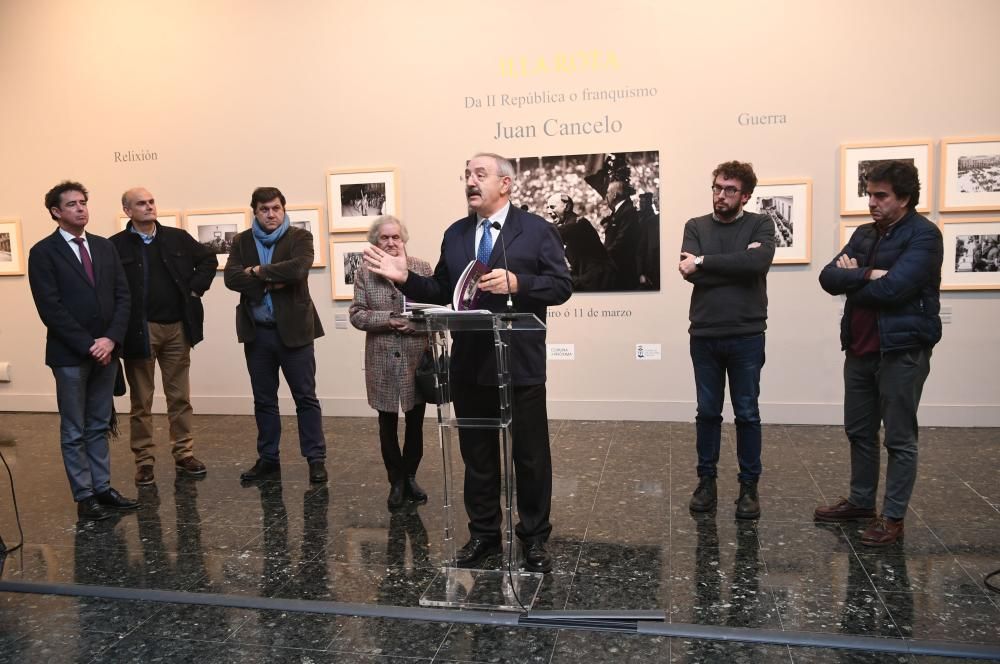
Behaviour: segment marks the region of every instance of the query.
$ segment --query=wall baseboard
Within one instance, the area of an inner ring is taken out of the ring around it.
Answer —
[[[695,411],[694,402],[676,401],[549,400],[548,415],[553,419],[693,422]],[[1000,404],[957,404],[923,403],[920,407],[920,426],[971,427],[1000,427]],[[787,403],[761,402],[761,412],[763,423],[789,424],[842,425],[842,403]],[[222,396],[192,396],[192,404],[196,414],[235,415],[253,415],[252,398],[242,395]],[[320,397],[320,402],[325,416],[355,417],[374,417],[374,411],[369,407],[365,398]],[[55,394],[4,394],[3,411],[56,412]],[[284,414],[294,414],[294,404],[290,396],[280,396],[280,408]],[[156,395],[153,407],[155,413],[166,413],[163,395]],[[116,398],[116,408],[120,414],[129,411],[128,397]],[[723,414],[726,421],[732,422],[732,412],[728,403]]]

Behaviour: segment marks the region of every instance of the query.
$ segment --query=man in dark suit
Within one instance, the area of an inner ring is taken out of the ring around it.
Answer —
[[[252,387],[258,435],[257,446],[258,458],[253,467],[241,474],[241,481],[252,482],[280,477],[279,448],[281,429],[278,397],[279,368],[284,375],[296,405],[300,450],[309,465],[309,482],[325,483],[328,478],[325,466],[326,444],[322,426],[322,413],[316,394],[314,340],[325,333],[309,293],[308,276],[314,259],[313,238],[309,231],[291,225],[285,210],[286,198],[276,187],[260,187],[253,192],[251,202],[254,218],[252,228],[234,237],[224,274],[226,287],[241,294],[236,320],[238,340],[242,343]]]
[[[128,286],[115,248],[107,239],[83,232],[89,220],[87,191],[80,183],[66,181],[51,189],[45,196],[45,206],[60,228],[33,246],[29,254],[29,282],[38,313],[47,330],[45,363],[52,369],[56,383],[62,457],[80,519],[101,520],[111,517],[109,510],[130,510],[139,508],[137,503],[126,498],[110,486],[110,461],[108,436],[113,410],[113,392],[119,364],[117,360],[128,322],[130,305]]]
[[[572,198],[564,192],[550,195],[546,205],[546,212],[554,224],[563,242],[573,284],[573,292],[615,290],[615,269],[597,232],[588,219],[576,215]]]
[[[457,281],[469,262],[477,258],[494,268],[481,279],[479,287],[484,292],[478,306],[497,312],[505,311],[509,292],[515,311],[533,313],[544,323],[547,306],[563,304],[573,291],[561,240],[554,227],[545,220],[509,204],[514,171],[510,162],[496,154],[482,153],[471,158],[465,172],[467,201],[472,214],[454,223],[445,231],[440,258],[432,277],[422,277],[408,270],[404,253],[394,257],[373,245],[365,249],[365,260],[371,270],[399,284],[401,292],[416,301],[449,303]],[[510,349],[513,402],[512,436],[519,518],[515,531],[525,548],[525,568],[535,572],[550,572],[553,563],[545,545],[551,531],[550,517],[552,477],[545,390],[546,370],[545,331],[518,331],[511,336]],[[499,550],[501,526],[499,443],[497,430],[461,428],[458,435],[465,468],[464,501],[469,518],[470,540],[457,554],[456,564],[461,567],[472,567]],[[451,355],[451,380],[455,411],[459,418],[497,418],[500,412],[492,334],[455,333]],[[500,243],[505,243],[507,269],[503,269],[505,252]]]
[[[184,230],[163,226],[157,220],[156,201],[148,190],[138,186],[122,194],[122,206],[130,220],[125,229],[110,238],[120,255],[132,296],[131,316],[124,344],[124,368],[130,391],[130,444],[135,457],[137,487],[155,483],[152,405],[156,363],[160,366],[161,382],[167,406],[170,438],[177,474],[204,478],[207,467],[193,455],[192,416],[189,375],[191,348],[203,339],[204,311],[200,297],[209,289],[218,267],[217,256]]]
[[[638,214],[629,196],[633,191],[627,181],[615,180],[608,185],[605,200],[612,213],[600,222],[605,228],[605,248],[616,269],[616,290],[639,290],[638,254],[642,233]]]

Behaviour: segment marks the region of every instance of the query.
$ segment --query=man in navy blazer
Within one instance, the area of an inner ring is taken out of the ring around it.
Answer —
[[[506,312],[509,292],[514,311],[533,313],[544,323],[547,307],[565,303],[573,289],[561,239],[553,225],[538,216],[512,206],[509,199],[515,173],[511,162],[496,154],[479,153],[470,160],[465,171],[466,193],[471,215],[452,224],[444,234],[439,262],[432,277],[423,277],[407,270],[405,255],[394,257],[372,245],[365,250],[365,259],[372,271],[396,282],[405,296],[422,302],[450,303],[456,283],[469,262],[478,257],[493,269],[480,280],[481,297],[478,306],[496,312]],[[544,545],[551,532],[550,516],[552,477],[545,390],[546,372],[545,331],[516,331],[510,341],[513,406],[512,436],[519,518],[515,531],[524,546],[526,570],[548,573],[553,565]],[[459,428],[460,447],[465,465],[464,501],[469,518],[470,541],[458,552],[456,562],[461,567],[472,567],[499,550],[501,525],[499,445],[497,430]],[[455,333],[451,355],[451,392],[458,418],[497,418],[499,414],[497,375],[492,335],[483,333]]]
[[[29,254],[28,273],[33,298],[40,317],[47,329],[45,363],[52,369],[56,382],[62,456],[80,519],[99,520],[111,517],[109,510],[130,510],[139,508],[137,503],[126,498],[110,486],[110,461],[108,436],[113,409],[113,391],[118,369],[118,358],[128,323],[130,304],[128,284],[116,250],[109,240],[83,232],[89,220],[87,190],[79,183],[66,181],[52,188],[45,196],[45,206],[59,227],[56,231],[33,246]]]

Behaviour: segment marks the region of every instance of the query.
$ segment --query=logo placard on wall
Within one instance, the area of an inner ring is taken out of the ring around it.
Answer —
[[[643,361],[648,360],[661,360],[662,358],[661,344],[655,343],[642,343],[636,344],[635,351],[635,359]]]

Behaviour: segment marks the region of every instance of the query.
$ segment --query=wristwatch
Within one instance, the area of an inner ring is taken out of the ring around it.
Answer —
[[[704,256],[697,256],[694,260],[694,265],[698,266],[702,265],[704,260]]]

